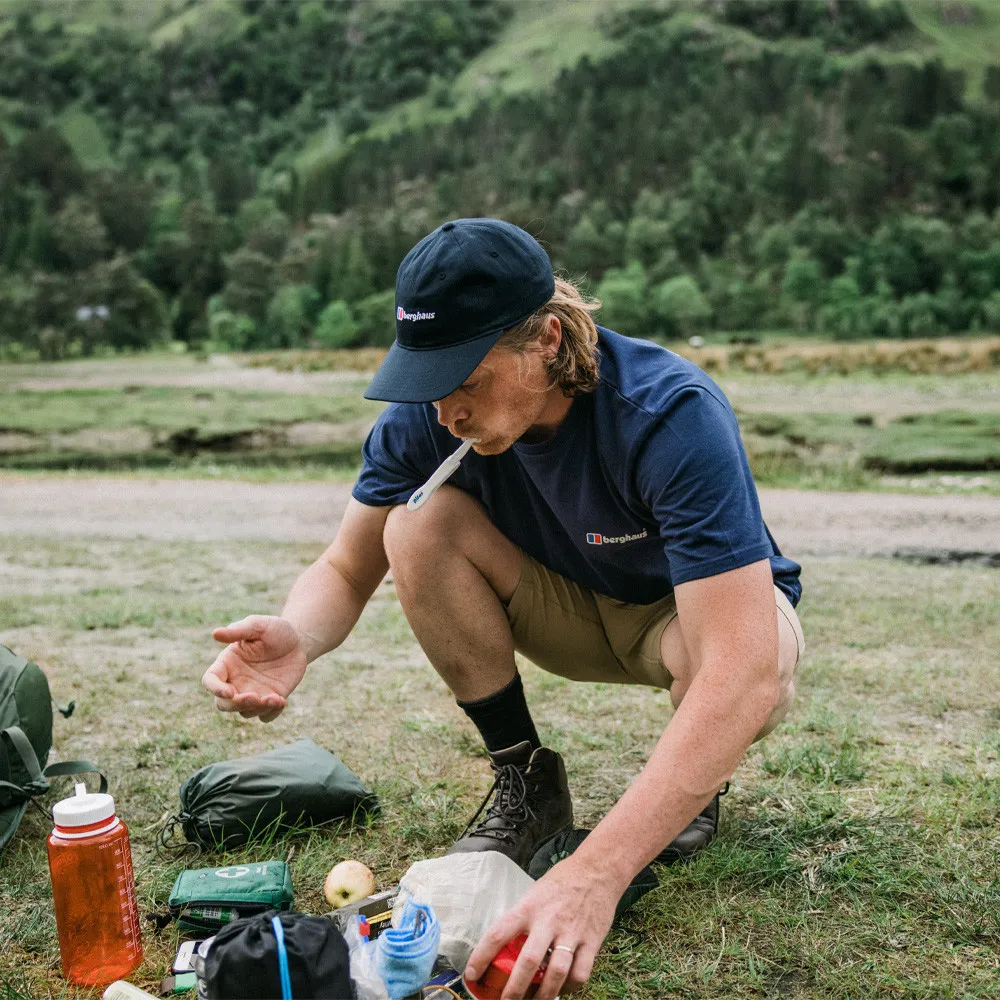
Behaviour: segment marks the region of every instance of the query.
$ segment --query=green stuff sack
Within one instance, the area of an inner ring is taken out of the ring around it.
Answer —
[[[91,772],[100,773],[95,765],[86,761],[68,761],[45,766],[52,744],[52,703],[47,677],[37,665],[18,655],[5,646],[0,645],[0,849],[9,841],[17,829],[31,799],[48,791],[50,777]],[[73,704],[59,710],[66,716],[72,713]],[[100,792],[107,792],[107,782],[102,774]]]
[[[239,919],[271,910],[289,911],[294,900],[290,871],[284,862],[275,860],[224,867],[181,871],[174,884],[168,902],[169,915],[177,920],[179,928],[188,931],[212,933]]]
[[[337,757],[305,737],[289,745],[251,757],[207,765],[186,780],[180,788],[181,813],[168,822],[161,835],[179,821],[188,841],[204,849],[231,849],[272,836],[290,828],[312,826],[338,819],[360,819],[378,812],[378,797]],[[166,836],[161,836],[161,845],[167,846]]]

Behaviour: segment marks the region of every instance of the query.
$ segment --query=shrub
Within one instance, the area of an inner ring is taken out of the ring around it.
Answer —
[[[693,331],[702,327],[712,314],[711,308],[694,279],[687,275],[682,275],[667,280],[657,287],[653,296],[656,313],[667,325],[670,331],[685,336]]]
[[[265,324],[265,343],[258,346],[275,347],[293,347],[302,346],[307,340],[312,327],[312,323],[319,300],[319,295],[312,286],[304,284],[287,284],[278,289],[268,306]]]
[[[209,316],[209,331],[211,340],[223,348],[230,350],[248,350],[257,346],[257,325],[249,316],[224,309],[218,309]]]
[[[651,316],[646,288],[646,277],[642,265],[637,261],[633,261],[624,269],[612,268],[607,271],[597,288],[596,294],[602,305],[598,315],[601,323],[625,335],[634,336],[643,336],[650,332]]]
[[[357,326],[357,336],[355,342],[357,346],[389,347],[395,339],[395,325],[394,318],[395,296],[394,288],[367,297],[356,303],[354,310]]]
[[[342,300],[335,300],[327,305],[321,313],[314,331],[314,338],[320,347],[327,349],[334,349],[352,346],[358,334],[358,326],[348,304]]]

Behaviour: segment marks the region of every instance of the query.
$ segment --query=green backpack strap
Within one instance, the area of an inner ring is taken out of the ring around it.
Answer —
[[[108,784],[107,779],[95,764],[84,760],[74,760],[54,763],[45,768],[43,773],[45,778],[90,773],[98,774],[100,778],[99,794],[107,793]]]
[[[65,703],[60,703],[52,699],[52,703],[54,710],[58,711],[64,718],[70,718],[75,708],[75,699]]]
[[[30,741],[20,727],[12,726],[0,732],[0,736],[8,738],[29,776],[29,781],[24,787],[8,781],[0,781],[0,787],[10,788],[30,797],[42,794],[50,789],[47,778],[88,773],[98,774],[100,778],[100,793],[106,793],[108,786],[107,779],[94,763],[83,760],[77,760],[54,763],[42,770]]]
[[[4,787],[18,788],[21,792],[30,796],[44,793],[48,790],[49,786],[40,768],[36,754],[29,740],[21,728],[17,726],[10,726],[0,733],[1,737],[6,737],[9,741],[29,776],[29,783],[22,787],[9,782],[3,782]]]

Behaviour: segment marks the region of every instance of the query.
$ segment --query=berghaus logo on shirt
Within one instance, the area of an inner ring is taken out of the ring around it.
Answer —
[[[610,536],[597,533],[587,533],[586,538],[587,543],[592,545],[615,544],[627,543],[648,537],[648,530],[645,529],[638,533],[615,536]]]
[[[418,321],[427,320],[431,320],[435,318],[436,312],[423,312],[419,311],[410,313],[405,311],[403,307],[399,306],[396,313],[397,320]]]

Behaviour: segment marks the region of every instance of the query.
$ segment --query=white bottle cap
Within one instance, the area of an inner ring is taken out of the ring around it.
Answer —
[[[88,793],[84,783],[76,783],[75,794],[56,803],[53,808],[53,819],[59,827],[76,827],[90,825],[112,817],[116,813],[112,795],[99,793]]]

